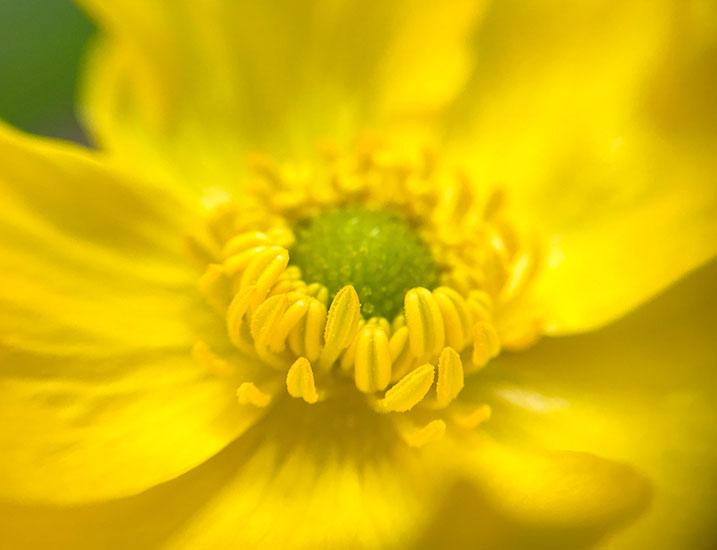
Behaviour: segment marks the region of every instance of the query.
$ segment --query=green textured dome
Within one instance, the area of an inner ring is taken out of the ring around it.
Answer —
[[[417,286],[432,288],[436,286],[438,278],[437,270],[428,246],[419,237],[407,222],[387,212],[353,207],[347,207],[328,211],[302,222],[295,228],[296,242],[290,252],[291,263],[301,268],[303,280],[308,283],[319,282],[327,287],[332,297],[339,289],[348,284],[354,286],[360,298],[362,313],[365,317],[382,316],[390,320],[401,311],[406,291]]]

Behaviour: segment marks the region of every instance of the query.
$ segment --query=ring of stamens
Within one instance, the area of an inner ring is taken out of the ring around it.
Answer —
[[[200,279],[199,287],[211,304],[225,316],[229,339],[237,349],[255,356],[285,375],[286,392],[311,404],[330,396],[331,379],[353,380],[355,387],[367,396],[368,403],[379,413],[405,413],[420,404],[438,416],[423,426],[407,426],[401,431],[409,445],[422,445],[444,434],[446,420],[469,428],[489,418],[490,410],[485,404],[465,408],[454,402],[463,387],[464,375],[481,368],[505,346],[521,347],[538,336],[538,324],[532,318],[516,329],[514,318],[501,323],[501,312],[512,308],[535,275],[535,249],[526,246],[502,215],[502,194],[494,193],[481,202],[465,176],[438,174],[428,156],[413,164],[389,157],[383,150],[371,150],[352,158],[328,158],[323,175],[282,170],[264,161],[256,163],[250,205],[225,204],[214,210],[209,226],[219,252]],[[295,238],[292,228],[309,217],[345,205],[400,213],[430,247],[441,278],[436,288],[414,287],[405,293],[402,312],[392,318],[362,316],[359,295],[350,284],[340,289],[329,303],[329,289],[315,281],[303,279],[301,269],[289,263]],[[272,398],[250,380],[239,386],[240,402],[266,407]],[[203,343],[198,343],[194,356],[215,371],[227,368],[227,362],[212,355]]]

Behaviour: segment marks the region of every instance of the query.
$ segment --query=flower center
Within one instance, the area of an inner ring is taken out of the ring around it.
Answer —
[[[384,211],[352,207],[346,207],[327,211],[303,221],[294,230],[297,241],[290,250],[291,263],[299,267],[306,281],[321,283],[328,288],[332,299],[343,286],[352,285],[359,296],[362,314],[367,317],[376,316],[392,319],[402,310],[405,293],[413,287],[435,288],[438,282],[438,272],[429,248],[406,221]]]
[[[460,398],[465,376],[476,373],[502,350],[528,347],[540,334],[540,323],[530,306],[530,289],[539,264],[536,247],[507,220],[501,191],[482,193],[478,184],[459,172],[443,169],[431,155],[405,158],[373,145],[347,157],[328,155],[323,164],[283,166],[255,158],[255,176],[246,182],[241,203],[221,203],[210,212],[206,246],[196,240],[190,243],[194,256],[208,264],[198,287],[225,322],[227,339],[235,350],[216,355],[200,340],[193,350],[198,361],[216,374],[233,378],[240,405],[265,408],[288,396],[312,404],[323,401],[367,403],[369,409],[390,419],[409,445],[420,446],[441,437],[448,423],[469,430],[490,416],[489,406]]]

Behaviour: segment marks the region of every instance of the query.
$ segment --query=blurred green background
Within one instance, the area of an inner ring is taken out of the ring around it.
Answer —
[[[0,0],[0,118],[28,132],[82,142],[86,141],[75,117],[74,108],[77,81],[84,48],[93,31],[93,27],[81,11],[69,0]]]

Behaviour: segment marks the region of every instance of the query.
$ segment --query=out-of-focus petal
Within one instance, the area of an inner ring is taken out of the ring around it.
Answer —
[[[131,494],[171,478],[198,464],[228,444],[252,419],[236,406],[233,388],[198,366],[191,358],[191,345],[207,331],[222,331],[197,294],[195,270],[181,252],[182,234],[197,216],[174,196],[110,170],[80,148],[28,138],[0,127],[0,188],[2,196],[0,228],[0,417],[0,495],[20,501],[74,502]]]
[[[89,63],[84,101],[84,115],[100,145],[126,161],[202,188],[211,180],[235,184],[248,150],[288,156],[314,152],[319,140],[352,141],[358,129],[430,122],[460,89],[469,71],[467,44],[470,29],[480,13],[483,2],[463,1],[454,2],[306,1],[227,1],[185,2],[168,0],[106,2],[86,0],[82,1],[105,32]]]
[[[613,548],[698,548],[712,535],[711,506],[715,498],[715,451],[717,440],[717,421],[714,335],[717,328],[717,294],[715,286],[717,266],[714,262],[613,326],[592,334],[544,341],[526,353],[504,356],[463,392],[467,395],[478,395],[494,404],[494,415],[487,427],[501,441],[590,452],[632,464],[649,478],[655,490],[651,508],[634,526],[612,540]]]
[[[582,453],[514,452],[489,442],[436,443],[421,450],[407,448],[381,419],[369,411],[351,408],[357,403],[319,403],[311,406],[287,398],[254,427],[219,455],[183,477],[130,499],[72,510],[0,505],[0,513],[13,521],[0,527],[3,539],[28,549],[49,543],[75,548],[169,547],[174,548],[273,547],[314,548],[402,548],[519,547],[527,541],[552,542],[552,548],[578,548],[593,542],[644,504],[645,487],[629,468]],[[32,521],[47,527],[42,531],[26,529]],[[466,520],[458,525],[450,518]]]
[[[717,145],[716,107],[711,99],[717,86],[717,14],[712,3],[696,0],[640,1],[636,2],[603,1],[542,3],[496,2],[486,14],[475,45],[478,55],[475,73],[447,126],[447,138],[458,160],[469,163],[479,185],[489,188],[498,185],[506,188],[516,216],[528,228],[553,238],[546,245],[547,268],[537,290],[551,332],[564,333],[596,328],[624,314],[717,253],[717,162],[713,153]]]

